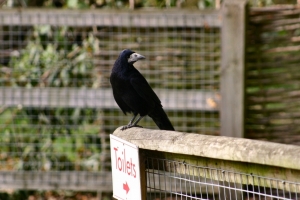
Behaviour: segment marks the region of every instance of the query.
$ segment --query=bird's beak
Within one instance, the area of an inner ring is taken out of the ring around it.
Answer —
[[[133,63],[139,60],[145,59],[145,57],[144,56],[137,53],[133,53],[133,55],[132,53],[128,59],[128,63],[134,64]]]

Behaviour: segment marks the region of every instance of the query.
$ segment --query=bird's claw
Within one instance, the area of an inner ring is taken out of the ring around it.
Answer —
[[[121,129],[122,131],[130,128],[135,127],[144,128],[141,126],[132,124],[128,124],[128,125],[122,127]]]

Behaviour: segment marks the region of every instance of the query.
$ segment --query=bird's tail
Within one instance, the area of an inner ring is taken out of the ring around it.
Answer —
[[[156,124],[161,130],[170,130],[174,131],[175,130],[167,115],[163,109],[164,108],[160,107],[158,108],[154,108],[152,112],[148,114],[153,120]]]

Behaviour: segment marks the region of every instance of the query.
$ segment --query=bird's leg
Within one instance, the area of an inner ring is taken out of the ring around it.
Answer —
[[[144,116],[140,116],[134,123],[132,126],[138,127],[142,127],[136,124],[138,124],[138,123]]]
[[[122,127],[121,130],[125,130],[132,127],[137,127],[144,128],[141,126],[137,125],[137,123],[145,116],[140,116],[134,123],[134,121],[137,115],[138,114],[134,115],[134,116],[130,121],[128,125]]]
[[[133,125],[132,124],[137,116],[137,114],[134,114],[133,118],[131,119],[127,126]]]
[[[133,122],[134,122],[135,118],[136,118],[137,114],[134,114],[133,118],[129,121],[128,125],[122,127],[121,130],[124,130],[131,127]]]

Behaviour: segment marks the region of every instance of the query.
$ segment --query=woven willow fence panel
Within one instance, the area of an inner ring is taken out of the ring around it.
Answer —
[[[300,75],[300,7],[288,6],[279,7],[255,9],[251,9],[249,19],[249,23],[247,35],[247,45],[246,96],[246,137],[256,139],[260,139],[283,143],[296,144],[300,144]]]

